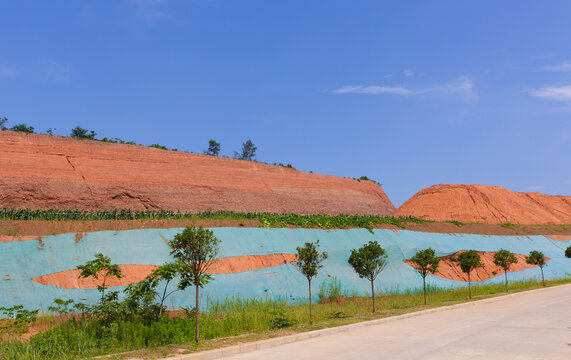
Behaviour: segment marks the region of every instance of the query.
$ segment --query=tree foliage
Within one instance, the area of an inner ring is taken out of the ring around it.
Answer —
[[[414,268],[418,271],[421,276],[423,280],[424,296],[424,303],[427,304],[426,295],[426,276],[429,274],[433,274],[437,272],[440,261],[440,258],[436,256],[435,252],[432,248],[428,248],[423,250],[418,251],[410,260],[412,263]]]
[[[508,287],[507,272],[512,264],[518,263],[518,261],[514,254],[509,251],[504,249],[501,249],[495,253],[493,258],[494,264],[501,267],[504,271],[505,278],[506,292],[508,292]]]
[[[221,144],[216,141],[212,139],[210,141],[209,139],[209,144],[208,149],[204,151],[204,154],[207,155],[218,156],[221,149]]]
[[[128,295],[127,299],[130,303],[132,309],[142,308],[143,309],[153,308],[158,300],[158,318],[160,319],[165,308],[164,304],[167,298],[174,293],[185,289],[189,283],[185,283],[178,287],[169,291],[169,285],[182,271],[184,265],[181,261],[176,261],[163,264],[152,271],[145,279],[138,283],[130,284],[125,291]],[[161,283],[164,283],[164,286],[160,292],[158,288]]]
[[[301,274],[305,276],[308,281],[309,297],[309,323],[312,324],[312,312],[311,305],[312,307],[311,288],[311,280],[318,275],[319,270],[323,267],[324,263],[328,256],[327,252],[319,252],[319,239],[314,243],[306,242],[304,246],[296,248],[297,254],[297,260],[293,264]]]
[[[360,278],[367,279],[371,284],[371,291],[373,310],[375,313],[374,281],[387,264],[387,255],[385,250],[375,241],[370,241],[369,243],[358,249],[352,249],[348,262],[353,268]]]
[[[70,136],[75,138],[84,139],[88,139],[92,140],[95,139],[96,134],[94,131],[90,131],[79,126],[77,126],[71,130],[71,132]]]
[[[7,130],[7,127],[6,129],[5,125],[8,121],[8,118],[6,117],[0,117],[0,130]]]
[[[173,240],[169,241],[169,246],[171,249],[171,255],[180,262],[179,272],[181,276],[179,288],[183,289],[191,285],[195,285],[196,297],[195,309],[196,331],[195,340],[198,344],[199,338],[199,288],[203,286],[214,278],[207,272],[214,262],[220,250],[220,245],[221,241],[216,237],[212,231],[204,228],[186,227],[183,232],[176,235]]]
[[[76,269],[81,270],[79,277],[82,278],[92,277],[96,279],[102,278],[102,283],[97,285],[97,289],[101,294],[101,301],[103,302],[105,298],[105,289],[108,289],[107,281],[110,277],[114,277],[118,279],[122,278],[123,276],[122,272],[119,266],[111,263],[111,259],[101,253],[95,253],[95,259],[87,262],[83,265],[78,265]]]
[[[571,258],[571,246],[570,246],[568,247],[567,247],[565,251],[565,255],[567,258]]]
[[[468,278],[468,282],[469,296],[471,299],[471,274],[472,270],[485,267],[481,260],[480,256],[476,250],[469,250],[459,254],[456,259],[462,271],[467,274]]]
[[[531,251],[529,256],[526,257],[526,263],[531,265],[538,266],[540,269],[542,277],[542,282],[543,286],[545,286],[545,282],[544,277],[543,268],[546,264],[545,256],[544,256],[543,252],[537,251]]]
[[[242,149],[241,153],[235,152],[234,153],[234,157],[238,159],[247,160],[254,160],[256,151],[257,151],[257,147],[255,146],[251,140],[248,140],[242,144]]]
[[[10,130],[19,132],[30,133],[34,133],[34,127],[32,126],[28,126],[24,124],[17,124],[10,128]]]

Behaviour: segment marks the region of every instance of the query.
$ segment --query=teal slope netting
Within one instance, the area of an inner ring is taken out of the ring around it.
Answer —
[[[369,284],[364,280],[358,278],[346,261],[351,249],[359,247],[371,240],[376,240],[387,250],[389,263],[376,282],[376,288],[384,291],[400,291],[423,286],[419,275],[403,261],[413,256],[416,251],[432,246],[440,257],[464,249],[473,249],[483,251],[495,251],[504,248],[515,253],[527,254],[532,250],[539,250],[551,258],[544,270],[547,279],[571,276],[571,259],[564,258],[564,249],[571,245],[571,241],[556,241],[543,236],[494,236],[463,234],[438,234],[407,231],[375,230],[374,235],[363,229],[340,230],[235,228],[213,228],[214,234],[222,240],[221,257],[283,253],[296,253],[296,247],[308,242],[320,241],[322,249],[328,251],[329,257],[318,278],[313,281],[315,295],[320,284],[333,276],[338,279],[346,290],[359,292],[365,294],[369,289]],[[42,237],[42,245],[37,241],[16,241],[0,243],[0,296],[0,306],[22,304],[26,307],[46,310],[55,298],[82,300],[94,303],[98,298],[97,289],[68,289],[38,283],[30,279],[40,276],[71,269],[93,258],[94,253],[101,252],[110,257],[115,264],[159,265],[170,260],[169,250],[165,239],[171,239],[183,229],[146,229],[113,232],[107,231],[89,233],[76,243],[75,233]],[[214,275],[215,280],[205,286],[202,292],[204,299],[219,300],[234,296],[303,299],[307,297],[307,282],[290,263],[273,267],[237,273]],[[192,307],[194,290],[176,293],[169,299],[167,305],[174,307]],[[508,274],[511,281],[539,277],[538,267]],[[429,276],[427,283],[442,287],[464,286],[463,282]],[[503,281],[501,274],[482,283]]]

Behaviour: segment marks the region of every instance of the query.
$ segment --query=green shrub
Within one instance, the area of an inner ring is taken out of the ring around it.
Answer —
[[[271,319],[269,327],[270,330],[275,330],[284,328],[289,327],[295,324],[294,321],[288,318],[282,313],[278,314],[277,314]]]
[[[30,133],[34,133],[34,127],[25,125],[26,124],[17,124],[10,128],[10,130],[19,132]]]
[[[90,131],[79,126],[77,126],[71,130],[71,132],[70,136],[76,138],[81,139],[85,139],[94,140],[96,135],[95,131]]]
[[[510,222],[503,222],[505,223],[500,223],[499,225],[505,228],[512,229],[516,228],[515,227],[515,224],[514,224]]]

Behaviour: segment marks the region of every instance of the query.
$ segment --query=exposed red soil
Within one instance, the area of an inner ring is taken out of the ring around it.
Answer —
[[[459,251],[459,252],[441,257],[437,273],[434,274],[435,276],[452,280],[463,281],[468,281],[468,277],[466,273],[463,272],[457,262],[451,260],[464,251]],[[485,267],[473,270],[470,275],[473,282],[486,280],[503,273],[504,272],[502,268],[494,264],[493,259],[495,252],[485,252],[477,251]],[[514,254],[519,262],[512,265],[509,272],[519,271],[537,266],[531,265],[526,263],[526,255]],[[404,261],[409,265],[413,267],[415,266],[408,260]],[[545,258],[546,262],[550,260],[550,258]]]
[[[560,241],[567,241],[571,240],[571,236],[569,235],[545,235],[549,238]]]
[[[454,220],[464,222],[488,223],[495,224],[508,222],[519,224],[571,224],[571,196],[546,195],[537,193],[524,193],[511,191],[499,186],[469,185],[455,185],[435,185],[421,190],[395,211],[394,216],[404,216],[411,215],[428,220],[443,221]]]
[[[103,281],[101,277],[98,280],[91,277],[85,278],[79,278],[81,271],[77,269],[71,269],[32,278],[32,280],[41,284],[55,286],[65,288],[71,288],[92,289],[97,288],[98,285],[102,285]],[[120,266],[121,270],[124,276],[120,279],[113,277],[106,278],[106,286],[123,286],[143,280],[157,266],[149,265],[145,265],[125,264]]]
[[[315,213],[392,214],[395,208],[379,185],[371,181],[361,181],[345,178],[308,173],[285,167],[219,157],[184,153],[134,145],[116,144],[54,136],[6,131],[0,132],[0,207],[28,208],[95,209],[160,209],[193,212],[219,210],[231,210],[243,212],[269,212],[311,214]]]
[[[217,259],[210,267],[207,273],[216,274],[220,274],[235,273],[271,267],[289,263],[297,259],[296,254],[269,254],[267,255],[253,255],[230,257]],[[93,289],[102,284],[103,278],[95,279],[91,277],[87,278],[79,278],[80,270],[74,269],[70,269],[33,278],[32,280],[41,284],[67,288]],[[114,277],[109,277],[106,281],[106,286],[124,286],[141,281],[154,270],[158,266],[150,265],[121,264],[120,266],[123,276],[120,280]]]
[[[0,235],[0,243],[16,241],[31,241],[35,240],[37,241],[41,240],[41,236],[16,236],[4,235]]]
[[[76,234],[76,241],[80,241],[85,233],[97,231],[116,231],[136,229],[179,228],[188,226],[217,227],[260,227],[260,222],[256,220],[148,220],[94,221],[33,221],[11,220],[0,220],[0,242],[4,242],[16,240],[20,241],[29,240],[37,240],[40,235],[46,236],[50,235],[70,233]],[[492,235],[571,235],[571,225],[554,224],[532,225],[516,225],[512,228],[503,227],[496,224],[467,224],[460,226],[450,223],[440,223],[436,222],[424,223],[414,223],[410,222],[406,224],[406,230],[434,233],[458,233]],[[393,225],[383,224],[374,227],[380,229],[398,230],[399,228]],[[22,236],[15,236],[11,234],[17,234]]]
[[[280,265],[286,264],[297,260],[297,256],[294,254],[281,253],[283,254],[253,255],[240,256],[218,259],[213,263],[208,272],[212,274],[217,274],[234,273],[259,269]]]

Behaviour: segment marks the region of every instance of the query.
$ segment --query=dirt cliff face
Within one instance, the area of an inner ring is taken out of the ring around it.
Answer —
[[[395,208],[380,186],[372,182],[308,173],[288,168],[253,162],[164,150],[134,145],[114,144],[55,136],[0,131],[0,207],[32,208],[101,209],[127,208],[134,209],[162,209],[192,212],[211,210],[231,210],[245,212],[315,213],[392,214]]]
[[[520,224],[571,224],[571,196],[561,196],[545,195],[537,193],[524,193],[511,191],[499,186],[469,185],[436,185],[421,190],[396,210],[395,215],[411,215],[430,220],[441,221],[455,220],[463,222],[494,223],[501,223],[508,222]]]

